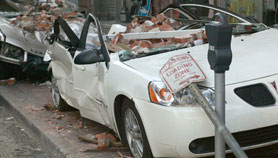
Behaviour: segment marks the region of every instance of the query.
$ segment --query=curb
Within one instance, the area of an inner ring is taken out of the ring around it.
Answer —
[[[15,118],[27,131],[35,140],[43,150],[44,151],[45,151],[48,156],[49,157],[62,158],[75,157],[73,153],[78,153],[78,151],[75,152],[75,149],[66,142],[63,138],[55,137],[52,136],[44,132],[41,127],[43,126],[38,123],[39,122],[35,122],[35,118],[31,118],[29,115],[23,114],[19,108],[14,105],[15,103],[10,99],[9,99],[1,94],[0,95],[0,105],[5,106],[8,112],[10,112]]]

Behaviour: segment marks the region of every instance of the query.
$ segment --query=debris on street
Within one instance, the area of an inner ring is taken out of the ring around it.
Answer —
[[[54,105],[52,104],[50,104],[48,103],[42,106],[48,111],[54,111],[55,109]]]
[[[16,82],[15,78],[11,78],[4,80],[0,80],[0,86],[3,85],[14,85]]]
[[[89,134],[85,136],[78,136],[79,139],[86,142],[96,144],[98,150],[103,150],[110,147],[123,147],[123,145],[115,136],[110,133],[106,132],[105,132],[103,133],[102,133],[94,135]]]
[[[41,107],[37,107],[33,105],[29,106],[26,106],[25,109],[30,112],[34,112],[37,113],[41,111],[44,111],[45,109]]]
[[[37,139],[45,136],[49,139],[51,139],[51,145],[47,145],[48,148],[51,147],[53,148],[57,146],[63,151],[66,151],[64,147],[71,146],[74,150],[75,153],[73,157],[90,157],[92,153],[90,151],[84,152],[80,152],[89,149],[93,149],[98,150],[94,153],[96,157],[118,157],[116,147],[109,147],[107,152],[104,151],[107,149],[101,150],[96,149],[97,145],[79,140],[77,136],[81,135],[85,136],[88,134],[96,135],[94,134],[106,132],[110,130],[102,125],[90,120],[86,119],[85,121],[87,128],[80,128],[81,121],[80,120],[80,115],[79,111],[70,111],[64,112],[56,111],[52,102],[50,93],[49,92],[49,87],[45,85],[41,86],[38,84],[32,84],[28,82],[19,82],[12,87],[4,86],[0,86],[2,96],[9,96],[14,104],[18,108],[16,108],[21,115],[16,115],[15,120],[21,120],[21,116],[23,115],[29,119],[31,123],[30,125],[28,120],[25,130],[30,129],[31,132],[35,131],[34,135]],[[119,151],[125,154],[129,153],[127,148],[119,147]],[[3,117],[3,121],[8,122],[12,122],[7,120],[11,119],[9,115],[5,117]],[[55,119],[59,114],[63,115],[61,120]],[[39,129],[39,133],[38,131],[33,129],[35,125]],[[22,127],[18,127],[17,131],[21,131]],[[26,89],[28,89],[28,93],[26,93]],[[52,144],[54,141],[54,147]],[[113,151],[109,149],[113,148]],[[75,156],[76,153],[79,156]],[[68,144],[66,146],[63,144]],[[11,102],[10,100],[7,101]]]
[[[7,120],[6,121],[14,120],[14,117],[9,117],[5,119]]]
[[[106,148],[102,150],[94,149],[89,149],[79,151],[81,152],[85,152],[83,153],[88,152],[105,152],[103,151],[108,152],[119,152],[117,151],[125,152],[129,152],[129,149],[126,147],[114,147],[112,148]]]

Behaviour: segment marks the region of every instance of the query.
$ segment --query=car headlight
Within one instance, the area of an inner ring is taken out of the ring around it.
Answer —
[[[181,90],[173,95],[175,100],[174,100],[173,104],[176,105],[187,105],[194,106],[198,105],[196,98],[192,96],[189,89],[187,88],[185,88]],[[201,92],[206,99],[210,104],[214,106],[215,104],[215,94],[214,90],[210,89],[210,88],[203,87],[199,87]]]
[[[149,85],[149,93],[151,102],[166,106],[197,106],[198,104],[196,99],[191,94],[189,89],[187,88],[185,88],[174,94],[171,93],[167,87],[164,82],[151,82]],[[200,87],[200,91],[211,105],[215,105],[215,93],[212,89],[204,87]]]
[[[173,103],[174,99],[173,95],[171,93],[167,87],[164,82],[151,82],[149,85],[149,90],[150,100],[155,103],[160,104],[165,106],[169,106]]]

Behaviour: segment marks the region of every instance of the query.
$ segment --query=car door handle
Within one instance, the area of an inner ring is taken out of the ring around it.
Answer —
[[[75,68],[81,71],[85,71],[85,66],[79,65],[75,65]]]

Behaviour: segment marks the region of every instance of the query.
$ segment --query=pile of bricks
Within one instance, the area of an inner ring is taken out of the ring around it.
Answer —
[[[55,20],[58,16],[64,17],[63,18],[68,21],[77,20],[81,21],[80,20],[82,19],[77,17],[77,11],[71,11],[65,12],[65,8],[59,5],[55,6],[50,5],[46,4],[42,5],[43,4],[40,4],[36,6],[26,6],[27,10],[22,16],[18,16],[15,18],[10,20],[10,24],[11,24],[29,32],[40,31],[45,31],[49,32],[52,27]]]
[[[138,40],[134,39],[128,40],[130,39],[125,39],[122,37],[122,33],[117,34],[112,42],[112,44],[117,45],[126,45],[134,54],[143,53],[149,52],[154,49],[161,48],[169,46],[177,47],[186,46],[190,47],[192,46],[201,45],[207,42],[207,38],[203,30],[199,32],[190,35],[190,37],[177,37],[169,38],[137,39]],[[159,15],[153,17],[149,20],[141,20],[137,17],[135,17],[127,26],[127,30],[126,28],[125,34],[132,33],[153,32],[172,31],[173,31],[177,30],[182,27],[181,23],[173,19],[167,17],[163,14],[157,14]]]
[[[147,20],[143,21],[136,17],[127,25],[127,28],[126,33],[131,33],[148,32],[167,31],[171,31],[179,29],[182,25],[181,23],[171,18],[164,16],[164,14],[158,14],[158,15],[151,18],[151,20]]]

